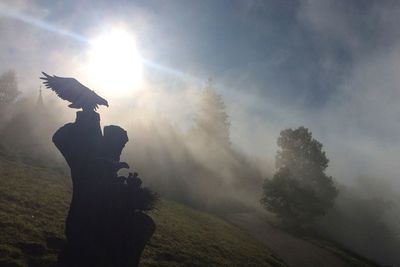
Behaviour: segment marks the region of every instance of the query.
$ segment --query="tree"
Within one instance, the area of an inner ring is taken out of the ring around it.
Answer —
[[[288,129],[281,131],[280,136],[277,143],[280,149],[277,153],[276,160],[276,167],[277,171],[272,179],[266,179],[263,188],[263,195],[261,202],[267,210],[275,213],[286,222],[292,224],[303,225],[312,222],[316,217],[324,215],[328,209],[332,207],[338,191],[334,185],[332,177],[326,175],[325,171],[328,166],[329,161],[324,151],[322,151],[322,144],[316,140],[312,138],[312,133],[302,126],[297,129]]]
[[[199,100],[198,111],[196,115],[194,131],[201,136],[201,138],[209,144],[214,144],[225,147],[229,147],[230,143],[230,125],[229,118],[225,110],[225,105],[221,96],[216,91],[210,80],[207,85],[201,93]]]
[[[6,104],[13,102],[20,93],[18,90],[17,81],[15,71],[11,70],[9,70],[5,72],[0,76],[0,106],[4,106]]]

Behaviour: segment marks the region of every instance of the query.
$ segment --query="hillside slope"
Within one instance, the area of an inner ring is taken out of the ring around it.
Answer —
[[[292,235],[266,222],[266,220],[261,214],[249,213],[240,213],[236,214],[232,214],[226,218],[229,221],[252,234],[257,239],[266,244],[290,266],[348,267],[356,266],[357,267],[374,267],[378,265],[369,260],[348,251],[339,248],[333,244],[327,241],[306,239]]]
[[[56,170],[19,163],[0,156],[0,266],[55,266],[57,250],[47,240],[63,240],[64,220],[67,212],[71,194],[71,185],[68,177]],[[197,211],[171,201],[161,200],[156,211],[150,213],[157,225],[157,230],[143,254],[141,266],[287,266],[264,245],[236,227],[212,215]]]

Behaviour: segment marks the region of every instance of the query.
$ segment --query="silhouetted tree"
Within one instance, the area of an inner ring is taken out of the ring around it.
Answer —
[[[9,70],[5,72],[0,76],[0,106],[4,106],[6,104],[13,102],[20,93],[20,91],[18,91],[17,81],[15,71],[11,70]]]
[[[287,223],[295,223],[302,225],[309,223],[316,217],[324,215],[328,209],[332,207],[338,191],[334,185],[332,177],[326,175],[325,171],[328,166],[329,161],[322,149],[322,144],[313,138],[311,132],[302,126],[297,129],[286,129],[281,132],[277,143],[281,150],[277,151],[276,162],[277,171],[272,179],[266,179],[263,188],[263,197],[261,202],[266,209],[275,213]]]
[[[229,118],[225,110],[225,105],[221,96],[216,91],[210,80],[206,87],[202,91],[199,100],[198,111],[196,115],[194,131],[198,134],[200,134],[204,141],[210,144],[217,144],[226,147],[230,146],[230,125]]]

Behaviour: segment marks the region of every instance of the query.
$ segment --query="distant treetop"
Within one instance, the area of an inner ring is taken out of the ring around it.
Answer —
[[[16,74],[15,71],[10,69],[2,74],[0,77],[0,104],[1,106],[12,103],[17,97],[20,93],[20,91],[18,90]]]

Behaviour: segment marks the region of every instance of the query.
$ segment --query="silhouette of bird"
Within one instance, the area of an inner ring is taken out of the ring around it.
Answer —
[[[39,77],[43,80],[46,87],[54,91],[61,99],[66,100],[72,103],[68,107],[78,109],[82,108],[84,110],[96,110],[98,107],[98,105],[104,105],[108,107],[108,101],[96,94],[94,91],[83,85],[75,79],[66,77],[51,76],[43,72],[41,73],[46,77]]]

